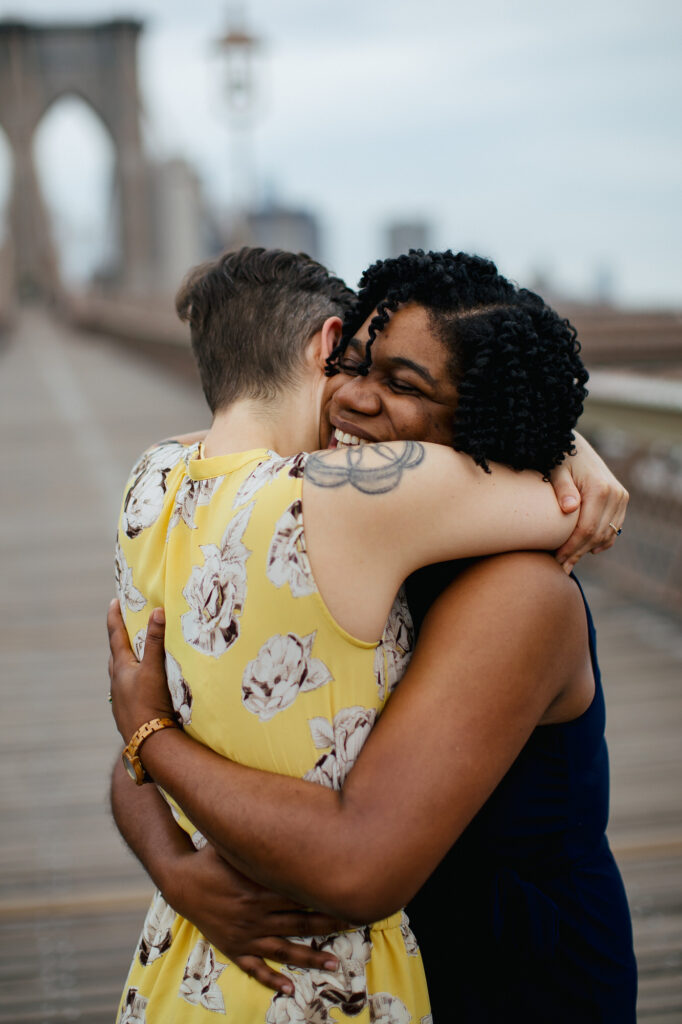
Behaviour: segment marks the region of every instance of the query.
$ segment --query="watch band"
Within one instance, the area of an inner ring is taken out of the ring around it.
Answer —
[[[141,744],[153,733],[165,728],[179,728],[176,720],[169,718],[155,718],[145,723],[136,730],[128,744],[122,752],[122,758],[125,769],[138,786],[151,780],[140,760],[138,753]]]

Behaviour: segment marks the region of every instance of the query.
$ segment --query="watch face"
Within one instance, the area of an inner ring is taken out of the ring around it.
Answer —
[[[137,783],[137,774],[133,762],[126,752],[123,752],[122,757],[123,764],[126,771],[133,781]]]

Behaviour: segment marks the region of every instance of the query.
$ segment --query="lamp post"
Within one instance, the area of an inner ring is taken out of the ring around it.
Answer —
[[[231,206],[231,243],[236,244],[248,243],[249,239],[247,216],[253,205],[255,172],[254,167],[252,134],[256,102],[255,59],[260,46],[260,40],[246,31],[242,4],[230,10],[227,34],[217,43],[225,55],[227,108],[230,134]]]

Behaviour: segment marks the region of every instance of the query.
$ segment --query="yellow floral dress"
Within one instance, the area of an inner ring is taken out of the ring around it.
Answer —
[[[139,657],[144,648],[146,622],[153,606],[166,607],[166,668],[174,707],[187,733],[228,758],[255,767],[340,788],[408,659],[412,641],[409,613],[400,594],[379,645],[355,640],[336,623],[319,595],[306,554],[301,494],[305,454],[284,459],[264,449],[204,460],[199,449],[169,441],[147,451],[133,469],[123,502],[115,555],[117,588],[129,635]],[[369,926],[306,941],[339,956],[341,967],[335,972],[284,967],[296,990],[292,996],[272,992],[239,970],[157,894],[151,903],[121,1000],[118,1024],[199,1024],[224,1018],[237,1024],[322,1024],[352,1020],[360,1024],[424,1024],[431,1018],[419,948],[403,912]],[[206,841],[178,808],[171,805],[177,820],[199,848]]]

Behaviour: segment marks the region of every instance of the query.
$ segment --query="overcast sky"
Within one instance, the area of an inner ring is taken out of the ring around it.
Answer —
[[[537,0],[466,3],[459,0],[346,0],[341,5],[315,0],[251,0],[246,6],[249,29],[262,38],[260,100],[253,143],[259,191],[315,211],[323,222],[326,260],[353,284],[364,265],[383,253],[384,226],[393,219],[423,217],[431,223],[433,247],[471,250],[496,258],[501,270],[525,283],[541,270],[565,293],[590,298],[599,279],[612,275],[614,299],[626,305],[682,305],[682,4],[677,0],[573,0],[569,5]],[[213,42],[226,30],[228,5],[218,0],[18,0],[13,4],[1,1],[0,16],[58,20],[135,16],[147,21],[140,52],[146,140],[154,156],[184,156],[194,163],[212,199],[225,205],[230,198],[229,135],[223,99],[223,66]],[[45,124],[38,144],[41,166],[49,166],[62,214],[86,239],[102,232],[108,152],[97,125],[65,108]],[[0,170],[7,179],[7,157],[0,152]]]

